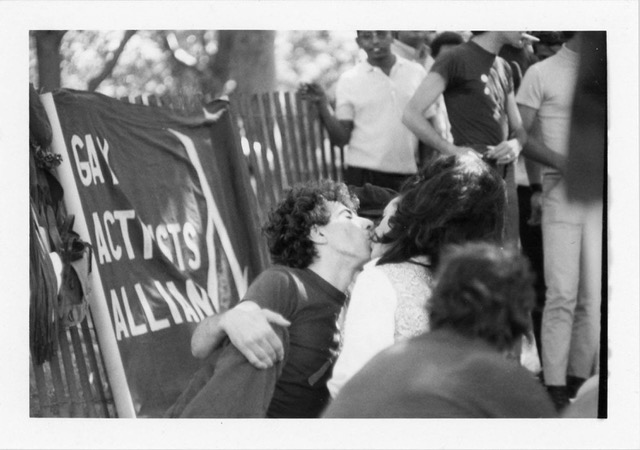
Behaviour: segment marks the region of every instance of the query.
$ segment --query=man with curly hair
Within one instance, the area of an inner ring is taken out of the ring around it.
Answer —
[[[526,259],[513,249],[504,250],[490,243],[472,243],[456,247],[443,257],[438,270],[434,291],[427,308],[431,331],[393,346],[377,355],[354,377],[343,388],[323,417],[338,418],[548,418],[557,416],[553,406],[543,387],[526,369],[506,357],[505,352],[530,329],[529,316],[534,303],[533,277]]]
[[[317,417],[326,406],[329,399],[326,383],[338,351],[339,341],[338,319],[346,300],[345,293],[353,277],[370,258],[372,222],[357,215],[358,200],[343,183],[324,181],[297,186],[286,192],[284,198],[271,213],[264,229],[274,266],[264,272],[253,282],[241,303],[226,313],[208,318],[199,324],[192,338],[192,351],[197,358],[210,358],[166,415],[170,417],[279,417],[294,418]],[[261,328],[270,326],[276,325],[272,343],[258,343],[251,353],[242,346],[252,345],[245,333],[260,333]],[[259,359],[273,357],[264,352],[278,352],[276,364],[270,367]],[[217,345],[228,337],[222,348]],[[246,326],[255,320],[256,327]]]

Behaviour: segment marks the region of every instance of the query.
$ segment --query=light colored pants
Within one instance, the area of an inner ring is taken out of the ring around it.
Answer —
[[[544,378],[547,385],[566,385],[566,374],[588,379],[597,370],[600,338],[600,319],[602,264],[602,203],[588,206],[568,202],[564,180],[559,175],[546,174],[543,179],[543,203],[542,224],[545,280],[547,287],[541,334]]]

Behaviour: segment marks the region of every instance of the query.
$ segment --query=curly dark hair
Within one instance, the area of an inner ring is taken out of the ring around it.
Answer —
[[[267,222],[263,225],[263,232],[266,237],[273,263],[295,268],[305,268],[309,266],[317,255],[316,248],[308,236],[313,225],[327,225],[330,216],[325,203],[331,201],[339,202],[356,212],[360,204],[358,198],[350,192],[346,185],[329,180],[320,181],[297,185],[285,191],[284,197],[269,214]]]
[[[437,266],[441,249],[450,244],[461,244],[470,241],[482,241],[501,242],[505,223],[506,193],[505,184],[499,173],[477,157],[470,155],[462,156],[438,156],[417,174],[406,182],[401,189],[401,198],[396,212],[389,221],[390,230],[377,240],[388,247],[378,264],[395,263],[405,261],[413,257],[423,255],[429,257],[433,266]]]
[[[436,276],[436,281],[432,296],[427,306],[431,329],[448,328],[469,337],[477,337],[485,340],[498,349],[503,350],[510,348],[524,335],[530,332],[531,323],[530,314],[535,302],[534,277],[527,259],[515,248],[503,249],[493,244],[485,243],[469,243],[464,245],[448,247]]]

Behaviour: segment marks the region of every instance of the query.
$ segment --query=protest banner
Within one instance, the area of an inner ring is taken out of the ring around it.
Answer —
[[[159,417],[175,400],[200,364],[190,353],[190,336],[196,325],[206,317],[226,310],[241,298],[250,282],[265,266],[266,258],[259,239],[259,226],[254,199],[248,190],[249,178],[226,102],[218,101],[200,113],[186,115],[163,108],[127,103],[95,93],[64,89],[40,96],[53,129],[53,151],[64,158],[58,170],[68,213],[75,215],[75,230],[93,249],[89,300],[119,417]]]

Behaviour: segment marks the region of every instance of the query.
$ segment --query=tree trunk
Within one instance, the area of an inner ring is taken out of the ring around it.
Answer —
[[[232,79],[237,82],[236,93],[252,93],[274,91],[276,84],[275,49],[275,31],[245,30],[221,30],[218,35],[218,49],[212,69],[215,76],[224,81]]]
[[[39,89],[44,92],[49,92],[61,87],[61,63],[60,46],[62,38],[67,30],[42,30],[35,32],[36,47],[38,62]]]

